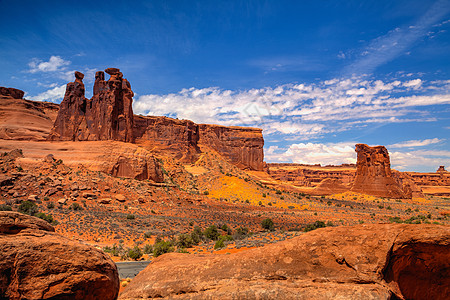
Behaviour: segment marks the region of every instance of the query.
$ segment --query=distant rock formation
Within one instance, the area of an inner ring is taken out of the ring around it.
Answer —
[[[64,98],[60,106],[60,110],[48,137],[48,140],[57,141],[86,141],[109,140],[128,142],[135,142],[155,152],[164,152],[165,155],[169,154],[183,162],[195,162],[201,152],[200,147],[205,146],[217,152],[237,166],[244,169],[263,170],[264,155],[263,150],[264,141],[261,129],[240,127],[229,127],[216,125],[198,124],[188,120],[179,120],[165,117],[139,116],[133,115],[132,102],[133,92],[129,83],[117,68],[109,68],[104,71],[111,76],[109,80],[105,81],[105,74],[101,71],[96,73],[93,91],[95,95],[90,99],[85,98],[85,88],[82,80],[84,76],[81,72],[75,72],[75,81],[68,84]]]
[[[355,150],[357,153],[357,167],[356,176],[351,190],[357,192],[380,197],[399,198],[411,198],[411,196],[406,194],[402,189],[402,186],[393,178],[390,166],[390,160],[388,150],[383,146],[370,147],[370,146],[364,144],[357,144]]]
[[[439,166],[438,170],[435,172],[440,173],[447,173],[448,172],[445,168],[445,166]]]
[[[90,99],[85,98],[85,88],[83,82],[84,75],[79,72],[75,72],[75,81],[67,84],[65,96],[61,103],[59,112],[48,138],[50,140],[82,141],[109,140],[114,140],[126,142],[133,142],[133,120],[132,101],[133,93],[129,83],[123,76],[119,69],[113,68],[109,68],[104,71],[111,76],[109,80],[105,81],[103,72],[97,72],[94,87],[94,96]]]
[[[203,254],[199,255],[174,253],[160,256],[136,276],[120,295],[118,299],[146,299],[151,298],[174,299],[363,299],[448,299],[450,292],[450,230],[447,226],[392,224],[363,225],[332,227],[318,229],[286,241],[228,255]]]
[[[119,279],[116,265],[107,255],[93,247],[70,240],[54,232],[54,228],[45,221],[37,218],[15,212],[0,212],[0,299],[116,299],[119,291]]]

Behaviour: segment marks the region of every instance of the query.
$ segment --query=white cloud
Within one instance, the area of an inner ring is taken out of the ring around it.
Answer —
[[[43,61],[36,59],[34,59],[28,64],[30,68],[29,71],[30,73],[43,72],[54,72],[64,70],[67,66],[71,64],[71,62],[65,60],[59,56],[51,56],[49,60],[50,61]]]
[[[192,120],[198,123],[217,123],[225,125],[243,125],[263,128],[265,135],[282,134],[302,140],[320,137],[327,133],[342,131],[372,123],[432,122],[437,120],[432,109],[425,106],[450,104],[450,88],[447,80],[429,82],[410,78],[403,80],[394,79],[389,81],[373,80],[367,76],[340,79],[336,78],[312,84],[293,84],[238,91],[224,90],[217,87],[198,89],[194,88],[184,89],[179,92],[165,95],[142,95],[134,101],[134,111],[141,114],[160,115]]]
[[[399,152],[395,151],[390,154],[391,160],[391,164],[392,168],[400,170],[420,170],[428,172],[433,172],[437,170],[438,166],[443,165],[450,166],[450,151],[443,151],[423,150],[421,151]]]
[[[386,147],[393,148],[403,148],[420,147],[439,143],[445,140],[442,139],[434,138],[433,139],[417,140],[411,140],[403,142],[392,144]]]
[[[61,86],[50,89],[36,96],[32,96],[26,98],[37,101],[47,101],[51,102],[58,103],[64,98],[65,91],[66,89],[66,85],[61,85]]]
[[[320,143],[304,143],[292,144],[286,149],[281,149],[277,146],[270,146],[265,152],[265,159],[270,162],[291,162],[303,164],[307,164],[336,165],[347,163],[356,163],[356,154],[354,148],[356,143],[352,142],[346,142],[344,143],[328,143],[324,144]]]

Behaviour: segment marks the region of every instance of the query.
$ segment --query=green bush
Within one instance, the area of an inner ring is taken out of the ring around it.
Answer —
[[[249,229],[246,227],[240,227],[236,229],[234,235],[233,234],[234,239],[242,239],[246,237],[249,233]]]
[[[154,244],[153,249],[153,254],[156,258],[157,257],[165,253],[173,252],[174,249],[172,243],[167,241],[162,240]]]
[[[191,238],[194,244],[199,244],[203,238],[203,233],[200,227],[199,226],[195,226],[191,234]]]
[[[214,246],[214,249],[220,249],[225,247],[224,241],[222,239],[218,239],[220,240],[217,240]]]
[[[4,204],[0,204],[0,211],[12,211],[12,207],[8,205]]]
[[[72,203],[72,205],[68,208],[71,209],[75,211],[79,211],[83,210],[83,207],[77,203]]]
[[[35,214],[35,216],[44,220],[51,224],[53,224],[57,221],[54,220],[52,215],[50,214],[46,215],[45,213],[39,212]]]
[[[220,235],[218,231],[217,226],[213,225],[212,225],[205,229],[204,233],[203,233],[205,237],[211,240],[216,240],[218,239]]]
[[[18,210],[19,212],[33,216],[38,212],[38,209],[36,204],[30,201],[23,201],[19,206]]]
[[[143,253],[146,254],[154,253],[153,252],[153,246],[149,244],[145,244],[143,249]]]
[[[269,218],[265,219],[261,222],[261,225],[263,229],[273,231],[275,229],[274,224],[274,222]]]
[[[143,254],[140,248],[137,245],[132,248],[128,249],[127,253],[128,257],[134,260],[137,260],[142,257]]]
[[[180,248],[189,248],[193,246],[194,242],[191,236],[192,235],[184,234],[180,234],[177,239],[176,244],[177,247]]]
[[[319,228],[323,228],[327,226],[326,225],[323,221],[315,221],[314,223],[308,224],[305,226],[304,231],[306,232],[314,230]]]

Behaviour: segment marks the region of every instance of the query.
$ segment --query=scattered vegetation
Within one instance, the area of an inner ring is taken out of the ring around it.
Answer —
[[[261,224],[262,228],[266,230],[272,231],[275,230],[274,222],[269,218],[265,219],[261,222]]]

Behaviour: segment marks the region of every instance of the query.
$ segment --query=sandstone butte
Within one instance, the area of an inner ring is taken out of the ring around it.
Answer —
[[[227,255],[207,254],[203,255],[175,254],[166,254],[157,258],[145,269],[137,275],[120,295],[118,299],[143,299],[152,298],[175,299],[378,299],[450,299],[450,230],[447,226],[392,224],[371,224],[346,227],[335,227],[319,229],[286,241],[254,249]]]
[[[0,212],[0,299],[116,299],[119,291],[119,281],[117,268],[113,261],[101,251],[93,247],[74,241],[55,233],[54,228],[42,219],[14,212]]]
[[[130,84],[123,76],[119,69],[109,68],[104,71],[111,76],[106,82],[104,72],[100,71],[96,73],[94,86],[93,97],[89,99],[85,98],[85,88],[83,82],[84,74],[75,71],[75,81],[67,84],[66,92],[51,130],[48,139],[54,141],[94,141],[111,140],[136,143],[149,149],[156,153],[159,151],[172,154],[175,158],[185,162],[194,162],[201,151],[201,147],[207,147],[217,152],[234,164],[243,169],[263,170],[263,148],[264,142],[261,129],[240,127],[228,127],[216,125],[198,124],[188,120],[181,120],[164,117],[140,116],[133,115],[132,104],[133,91]]]

